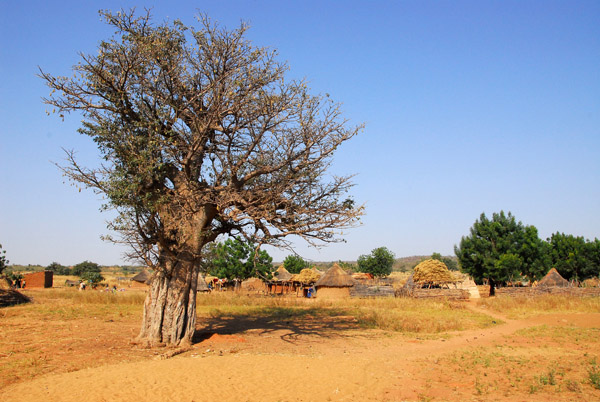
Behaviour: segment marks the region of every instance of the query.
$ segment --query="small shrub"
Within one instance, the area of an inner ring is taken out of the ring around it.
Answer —
[[[594,388],[599,389],[600,389],[600,368],[597,364],[595,359],[594,358],[591,362],[591,366],[588,370],[588,378],[590,383]]]

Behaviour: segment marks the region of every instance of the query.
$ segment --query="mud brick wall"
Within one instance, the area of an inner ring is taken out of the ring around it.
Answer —
[[[29,274],[25,274],[23,278],[25,280],[26,288],[51,288],[53,285],[53,271],[44,271],[42,272],[33,273]]]
[[[468,300],[470,295],[468,290],[464,289],[441,289],[437,288],[431,289],[426,289],[416,288],[409,291],[405,289],[399,289],[396,293],[397,298],[398,297],[431,298],[447,299],[460,300]]]
[[[501,296],[499,295],[520,296],[529,297],[546,294],[553,294],[569,296],[590,297],[596,297],[600,296],[600,288],[583,288],[561,287],[537,287],[533,288],[527,287],[509,287],[505,288],[496,288],[496,295]]]

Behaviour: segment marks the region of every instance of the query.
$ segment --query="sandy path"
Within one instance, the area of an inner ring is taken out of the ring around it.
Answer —
[[[446,380],[451,386],[432,390],[427,378],[438,375],[429,360],[455,351],[495,345],[518,330],[543,324],[557,326],[600,327],[600,314],[556,314],[521,320],[509,320],[498,314],[494,314],[470,304],[471,309],[485,313],[506,323],[486,329],[461,332],[446,340],[411,340],[387,333],[364,336],[364,332],[345,331],[344,335],[332,334],[325,339],[312,334],[295,335],[284,329],[269,332],[249,330],[238,336],[219,336],[206,339],[195,345],[194,351],[166,360],[153,360],[93,368],[65,374],[45,376],[28,382],[19,383],[2,390],[1,401],[303,401],[351,401],[420,400],[423,394],[443,400],[472,400],[472,383],[460,383],[460,379]],[[534,395],[527,400],[545,400]],[[482,399],[497,400],[497,396],[488,396]]]

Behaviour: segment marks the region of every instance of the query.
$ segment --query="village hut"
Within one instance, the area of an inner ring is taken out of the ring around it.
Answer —
[[[444,263],[438,260],[432,259],[427,259],[418,264],[414,269],[414,272],[412,278],[417,287],[441,287],[456,282],[456,278],[452,274]]]
[[[561,276],[555,268],[552,268],[546,275],[545,277],[538,282],[538,287],[569,287],[569,282]]]
[[[313,292],[314,290],[313,286],[319,279],[323,274],[314,267],[312,268],[306,268],[301,270],[299,274],[293,275],[291,280],[293,281],[296,288],[296,295],[304,297],[312,297]]]
[[[281,282],[290,281],[292,278],[292,274],[282,265],[278,267],[278,268],[274,273],[274,280]]]
[[[210,290],[207,285],[206,281],[203,275],[199,273],[198,275],[197,282],[197,292],[210,292]]]
[[[350,297],[350,288],[354,286],[355,282],[351,275],[347,273],[336,263],[315,283],[315,287],[317,290],[317,298],[341,298]]]
[[[130,279],[130,287],[137,288],[147,288],[150,284],[151,277],[151,273],[144,269],[139,273]]]
[[[289,293],[295,291],[295,287],[292,279],[293,275],[281,264],[278,269],[273,273],[273,279],[268,282],[268,292],[276,294],[282,294]]]
[[[53,284],[53,271],[46,270],[40,272],[24,274],[23,279],[26,288],[52,288]]]

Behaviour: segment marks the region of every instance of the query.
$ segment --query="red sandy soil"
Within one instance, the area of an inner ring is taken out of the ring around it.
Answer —
[[[165,349],[146,349],[130,344],[130,339],[137,332],[139,317],[126,317],[121,320],[102,321],[91,317],[65,321],[51,320],[42,323],[16,319],[0,320],[0,366],[7,366],[29,355],[34,368],[30,376],[11,377],[7,370],[1,371],[0,401],[425,401],[429,400],[442,401],[596,401],[600,400],[600,391],[589,384],[588,375],[592,359],[600,357],[600,314],[548,314],[521,320],[511,320],[470,303],[470,307],[506,322],[491,328],[454,333],[449,336],[412,336],[358,327],[353,317],[334,317],[319,321],[308,317],[275,323],[268,319],[252,318],[238,320],[210,319],[199,323],[194,345],[191,350],[168,359],[160,358]],[[528,329],[541,331],[534,336],[527,333]]]

